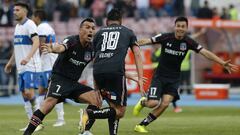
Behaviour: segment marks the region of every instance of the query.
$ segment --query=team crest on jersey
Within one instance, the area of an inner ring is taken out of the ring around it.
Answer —
[[[91,59],[91,52],[85,52],[84,57],[85,62],[86,61],[90,61]]]
[[[187,50],[187,46],[186,43],[181,43],[180,46],[180,50],[183,51]]]

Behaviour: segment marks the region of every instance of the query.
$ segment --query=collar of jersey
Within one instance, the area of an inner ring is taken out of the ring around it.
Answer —
[[[114,23],[109,25],[110,26],[116,26],[117,25],[118,27],[119,24]]]
[[[47,21],[43,21],[39,24],[48,23]]]
[[[19,24],[23,25],[27,22],[28,18],[26,17],[22,23]]]

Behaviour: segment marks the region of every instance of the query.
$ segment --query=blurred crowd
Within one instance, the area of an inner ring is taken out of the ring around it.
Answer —
[[[54,19],[54,13],[60,12],[59,21],[68,22],[70,18],[85,17],[92,17],[96,19],[97,25],[102,26],[103,24],[103,19],[108,11],[114,7],[120,9],[124,11],[124,17],[133,17],[137,19],[142,19],[140,18],[146,19],[150,17],[157,17],[170,16],[170,17],[186,15],[185,11],[186,11],[185,7],[184,0],[20,0],[25,1],[30,4],[30,5],[33,10],[38,9],[44,9],[48,14],[48,20],[51,21]],[[190,7],[190,15],[199,18],[213,18],[237,20],[238,18],[238,11],[233,4],[227,5],[221,9],[209,5],[208,1],[206,0],[201,7],[200,0],[192,0]],[[0,26],[13,26],[13,3],[19,0],[0,0]]]

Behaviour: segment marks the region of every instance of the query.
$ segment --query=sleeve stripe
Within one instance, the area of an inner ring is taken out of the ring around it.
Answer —
[[[155,43],[156,41],[155,37],[152,37],[151,40],[152,43]]]
[[[35,36],[39,36],[38,35],[37,33],[33,33],[32,35],[31,33],[31,38]]]
[[[48,37],[45,35],[39,35],[39,37]]]
[[[66,44],[61,44],[59,45],[63,45],[66,51],[68,48]]]

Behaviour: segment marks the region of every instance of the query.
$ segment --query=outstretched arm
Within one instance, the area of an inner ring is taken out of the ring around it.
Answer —
[[[151,39],[149,38],[145,39],[142,39],[138,40],[136,44],[141,45],[147,45],[152,43]]]
[[[238,66],[230,63],[231,60],[229,60],[225,61],[220,58],[210,51],[207,51],[209,50],[203,48],[203,49],[200,50],[200,54],[202,54],[202,55],[210,60],[211,60],[218,63],[224,67],[229,73],[238,71],[239,70]]]
[[[56,45],[54,45],[51,43],[45,44],[47,43],[43,43],[41,47],[42,52],[45,53],[61,53],[65,51],[66,49],[64,45],[62,44],[61,44],[56,43]]]
[[[145,93],[143,87],[143,66],[142,57],[140,51],[140,47],[137,45],[133,45],[132,49],[134,56],[135,61],[138,75],[138,82],[140,90],[142,96],[145,96]]]

